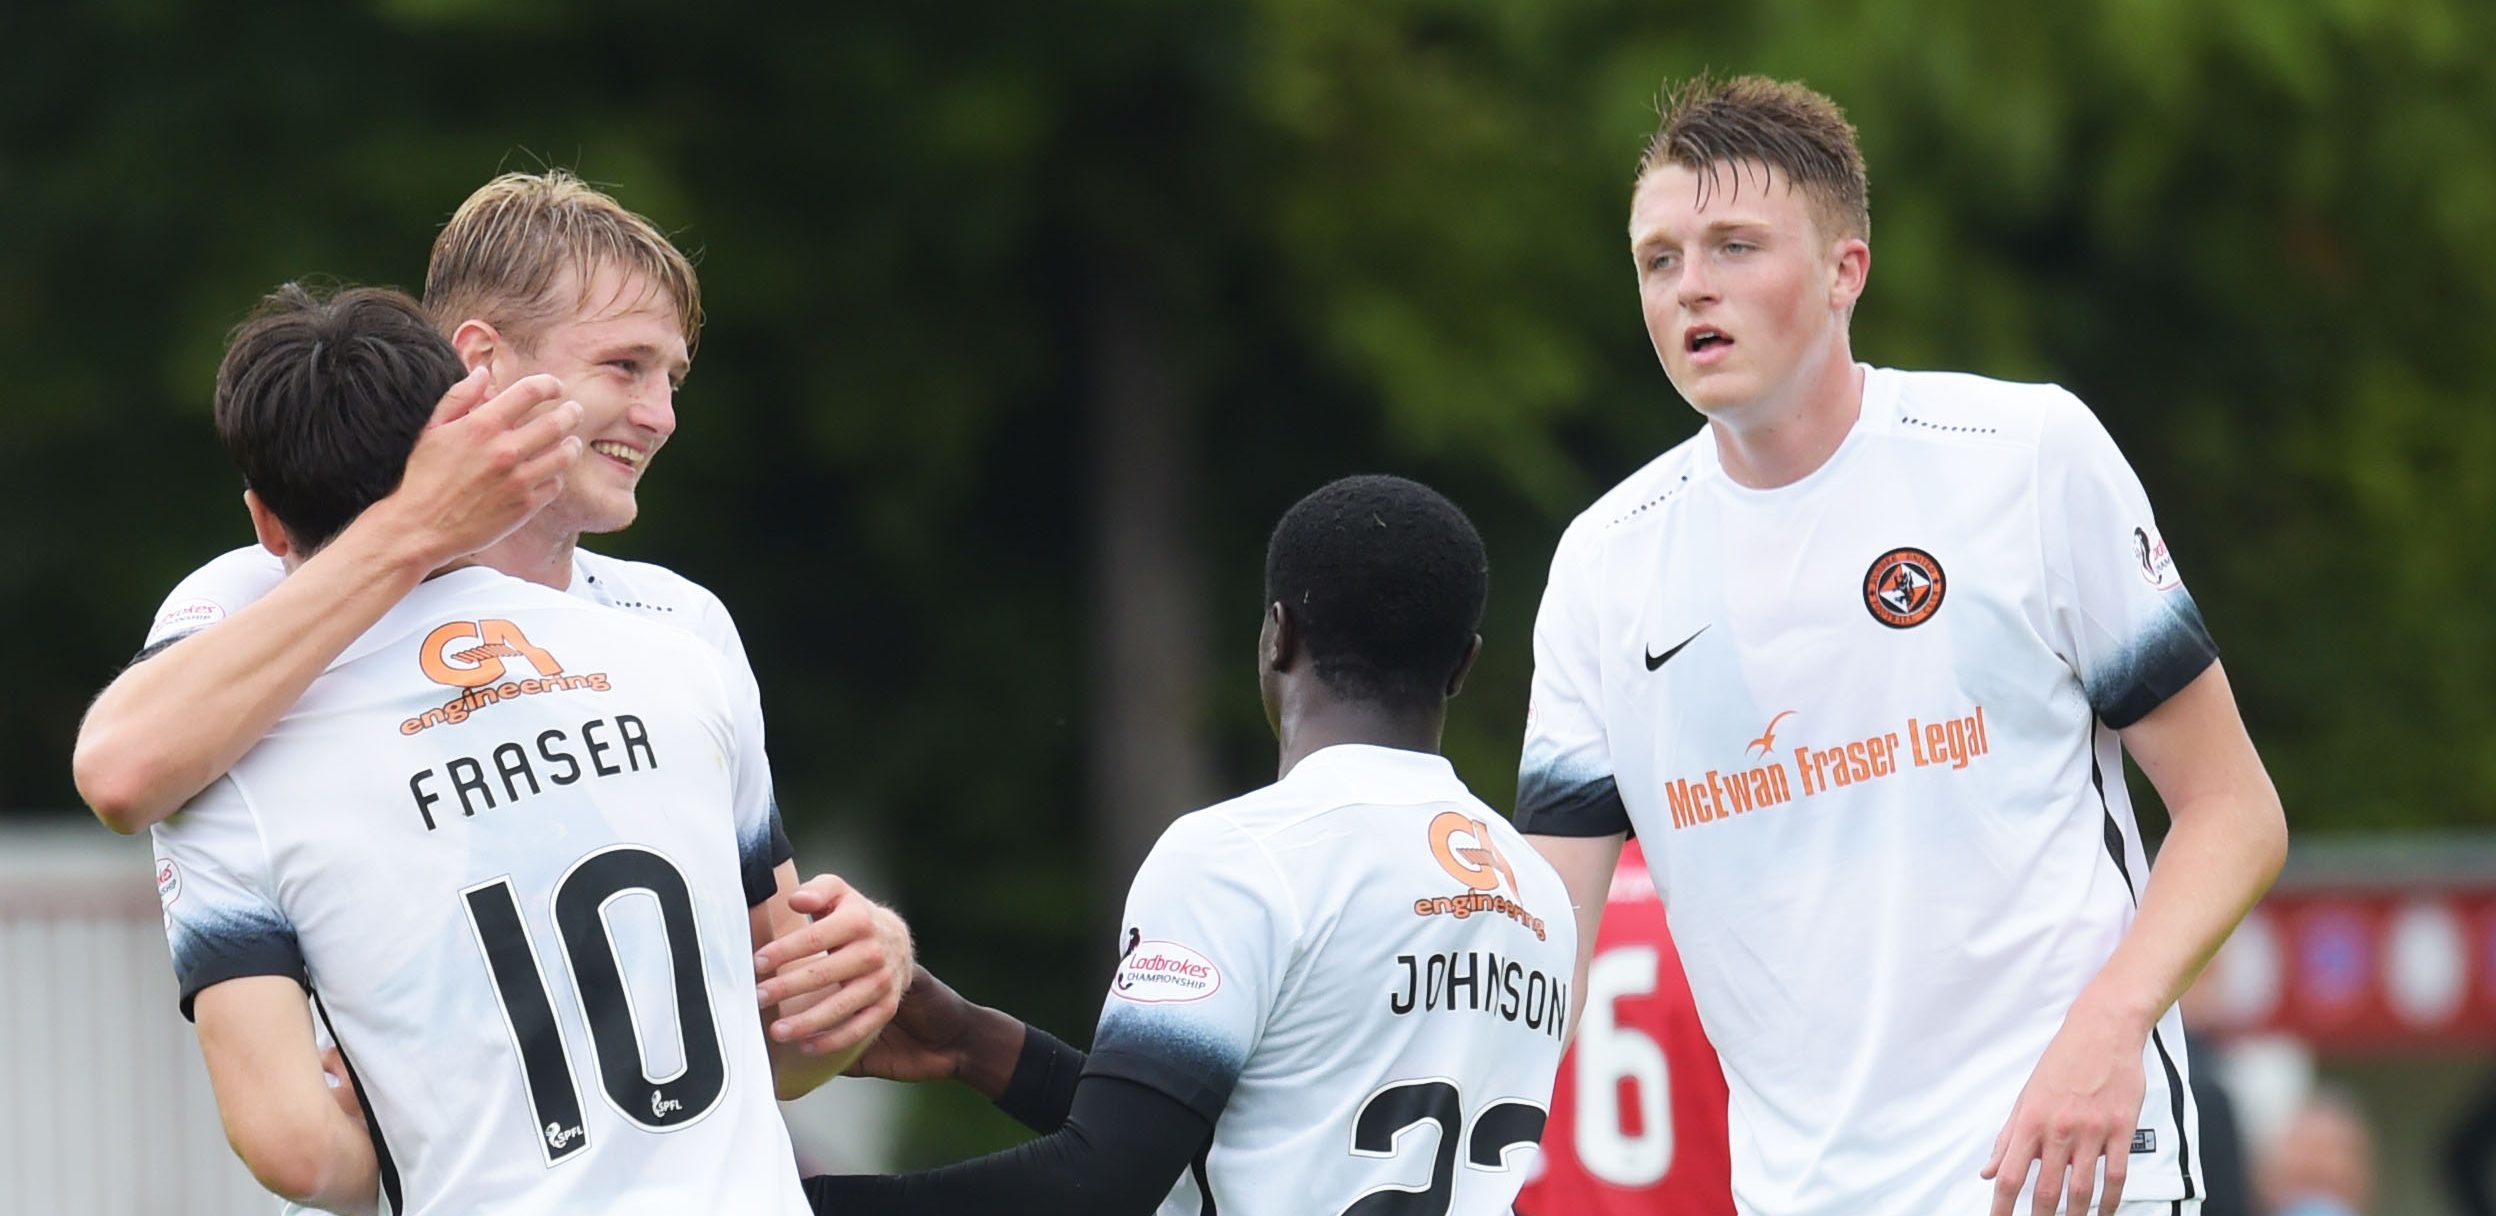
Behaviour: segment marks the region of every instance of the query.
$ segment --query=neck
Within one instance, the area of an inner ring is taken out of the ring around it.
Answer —
[[[510,576],[541,584],[559,591],[568,590],[579,533],[542,528],[538,521],[533,520],[502,540],[475,555],[475,560]]]
[[[1324,700],[1287,707],[1278,732],[1280,747],[1278,775],[1286,775],[1308,756],[1324,748],[1344,744],[1361,744],[1435,754],[1439,752],[1445,717],[1444,706],[1423,710],[1391,709],[1363,702]]]
[[[1792,484],[1818,470],[1837,450],[1858,420],[1862,408],[1863,375],[1842,344],[1797,390],[1797,399],[1783,409],[1760,410],[1757,406],[1709,418],[1721,465],[1736,483],[1752,489],[1770,489]]]

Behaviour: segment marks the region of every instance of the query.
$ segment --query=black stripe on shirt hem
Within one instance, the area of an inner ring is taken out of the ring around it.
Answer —
[[[2150,1042],[2157,1050],[2170,1091],[2171,1110],[2178,1144],[2178,1164],[2186,1200],[2197,1198],[2192,1176],[2190,1139],[2186,1127],[2185,1094],[2183,1080],[2158,1031],[2153,1029]]]
[[[2089,749],[2092,786],[2100,804],[2104,830],[2104,842],[2107,852],[2124,881],[2126,889],[2137,908],[2139,899],[2139,890],[2131,875],[2125,853],[2125,838],[2118,823],[2111,813],[2111,806],[2105,795],[2103,773],[2097,757],[2093,727],[2085,744]]]
[[[1190,1165],[1191,1175],[1197,1186],[1201,1200],[1199,1216],[1218,1216],[1217,1206],[1209,1181],[1207,1163],[1211,1145],[1209,1140],[1205,1150],[1198,1155]]]
[[[2159,1056],[2168,1085],[2178,1151],[2178,1164],[2186,1200],[2197,1198],[2190,1169],[2191,1157],[2182,1078],[2158,1032],[2153,1028],[2150,1039]],[[2099,799],[2105,832],[2105,846],[2137,908],[2140,892],[2133,882],[2124,853],[2125,839],[2105,796],[2102,769],[2096,757],[2094,730],[2089,741],[2092,785]]]
[[[381,1185],[391,1213],[403,1212],[405,1208],[401,1178],[393,1156],[379,1127],[372,1103],[365,1097],[359,1076],[318,994],[312,993],[313,1007],[336,1046],[350,1084],[355,1085],[358,1104],[363,1113],[364,1123],[376,1156]]]

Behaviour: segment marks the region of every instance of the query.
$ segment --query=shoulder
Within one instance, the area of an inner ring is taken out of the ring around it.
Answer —
[[[1563,534],[1555,562],[1574,554],[1598,551],[1612,535],[1668,513],[1684,497],[1703,464],[1704,445],[1713,441],[1704,425],[1700,430],[1654,459],[1595,500],[1574,518]]]
[[[617,558],[579,549],[576,553],[576,581],[571,593],[643,617],[667,622],[699,636],[723,652],[743,652],[732,617],[723,601],[706,586],[659,564]]]
[[[1958,445],[2008,446],[2034,450],[2056,426],[2067,425],[2073,415],[2087,416],[2087,410],[2073,394],[2056,384],[2007,381],[1966,373],[1874,368],[1870,374],[1876,379],[1866,395],[1879,401],[1880,420],[1894,433],[1909,440]],[[1872,400],[1867,400],[1867,413],[1877,409]]]
[[[151,628],[150,641],[185,633],[216,622],[265,596],[284,576],[283,561],[256,544],[228,551],[191,572],[175,585],[159,609]]]
[[[679,616],[689,619],[711,614],[726,616],[725,606],[716,594],[693,580],[659,564],[600,555],[584,549],[576,551],[576,571],[586,585],[574,589],[619,607],[625,607],[660,616]]]

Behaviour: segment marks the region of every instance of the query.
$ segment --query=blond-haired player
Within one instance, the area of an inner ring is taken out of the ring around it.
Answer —
[[[2095,416],[2061,388],[1858,365],[1847,330],[1872,268],[1866,177],[1853,130],[1830,100],[1799,85],[1756,78],[1693,81],[1670,98],[1632,190],[1628,234],[1647,331],[1672,383],[1708,425],[1598,500],[1561,539],[1536,627],[1534,695],[1516,821],[1564,875],[1590,944],[1625,832],[1637,831],[1729,1088],[1733,1191],[1741,1212],[1797,1216],[2002,1216],[2030,1189],[2033,1211],[2179,1213],[2198,1209],[2195,1131],[2175,1000],[2276,873],[2286,847],[2282,811],[2138,481]],[[2121,778],[2128,752],[2158,789],[2174,825],[2152,871]]]
[[[80,791],[107,826],[129,833],[159,822],[233,766],[346,648],[431,572],[464,555],[502,572],[695,632],[744,672],[751,669],[727,609],[703,587],[657,565],[606,558],[578,547],[582,534],[620,531],[636,518],[638,482],[675,430],[674,395],[689,368],[703,319],[698,279],[689,261],[657,226],[566,171],[502,174],[468,197],[433,244],[425,307],[470,374],[445,397],[409,459],[403,480],[289,575],[279,553],[253,545],[224,554],[178,584],[158,614],[141,657],[101,694],[82,726],[74,766]],[[753,931],[775,1021],[768,1027],[782,1090],[792,1097],[836,1073],[843,1058],[889,1018],[910,972],[908,935],[898,919],[827,874],[800,884],[783,835],[776,849],[778,896],[755,912]]]

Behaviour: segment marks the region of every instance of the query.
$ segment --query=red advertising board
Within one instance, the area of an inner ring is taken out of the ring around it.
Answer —
[[[2403,889],[2395,884],[2300,885],[2273,893],[2250,915],[2213,964],[2205,1016],[2220,1023],[2211,1030],[2290,1033],[2319,1048],[2364,1051],[2442,1050],[2496,1046],[2496,888],[2474,885]]]

